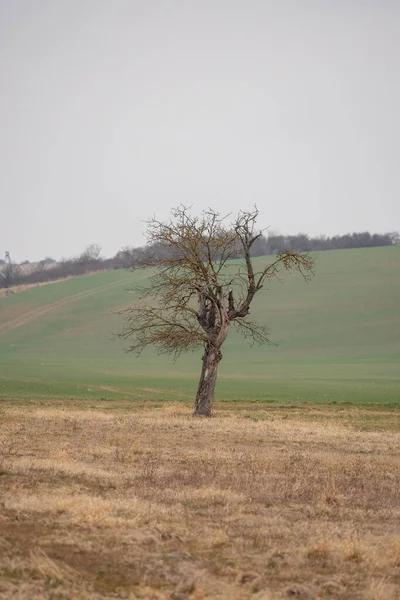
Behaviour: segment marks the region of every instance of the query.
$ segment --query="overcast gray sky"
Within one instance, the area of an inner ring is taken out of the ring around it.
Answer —
[[[227,212],[258,205],[261,211],[260,223],[282,233],[336,234],[356,230],[391,231],[400,227],[400,1],[394,0],[0,0],[0,59],[1,81],[0,108],[0,255],[8,249],[16,260],[76,255],[90,242],[101,243],[105,255],[112,255],[125,245],[143,244],[144,220],[154,213],[162,219],[178,203],[193,204],[196,212],[208,206]]]

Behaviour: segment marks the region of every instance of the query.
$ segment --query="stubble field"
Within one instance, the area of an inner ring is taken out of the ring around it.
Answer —
[[[308,405],[218,404],[213,419],[192,419],[188,403],[165,404],[81,401],[77,404],[65,401],[46,406],[36,401],[24,406],[2,401],[0,420],[0,599],[145,598],[180,600],[223,599],[279,600],[287,598],[397,600],[400,592],[400,421],[397,407],[351,407]]]

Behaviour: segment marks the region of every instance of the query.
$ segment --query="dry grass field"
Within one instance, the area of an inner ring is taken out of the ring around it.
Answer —
[[[315,406],[267,407],[260,405],[219,405],[212,420],[193,420],[187,404],[142,405],[128,411],[123,403],[106,403],[43,407],[39,403],[16,407],[4,401],[0,408],[0,599],[61,599],[136,598],[180,600],[227,599],[275,600],[289,598],[394,600],[400,598],[400,456],[399,411],[393,408]]]

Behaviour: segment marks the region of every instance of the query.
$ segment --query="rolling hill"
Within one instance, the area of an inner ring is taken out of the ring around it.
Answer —
[[[392,403],[400,401],[400,246],[317,252],[317,273],[313,281],[306,285],[299,276],[286,276],[283,283],[277,281],[259,295],[253,306],[252,316],[269,325],[272,339],[278,346],[249,347],[246,341],[231,333],[226,343],[217,386],[217,400],[345,402],[364,403],[373,402]],[[107,271],[31,289],[0,299],[0,398],[122,398],[138,400],[190,399],[194,396],[200,371],[200,354],[185,355],[176,363],[150,349],[138,357],[123,352],[122,343],[113,335],[121,326],[120,318],[112,311],[134,301],[135,293],[127,290],[148,278],[147,272]],[[261,264],[267,259],[262,257],[255,260]]]

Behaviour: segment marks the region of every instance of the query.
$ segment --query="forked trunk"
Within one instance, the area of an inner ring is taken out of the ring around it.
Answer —
[[[220,350],[210,345],[207,345],[202,360],[203,362],[201,375],[197,392],[195,403],[195,409],[192,415],[205,416],[211,416],[212,405],[213,401],[215,386],[217,377],[218,365],[222,357]]]

